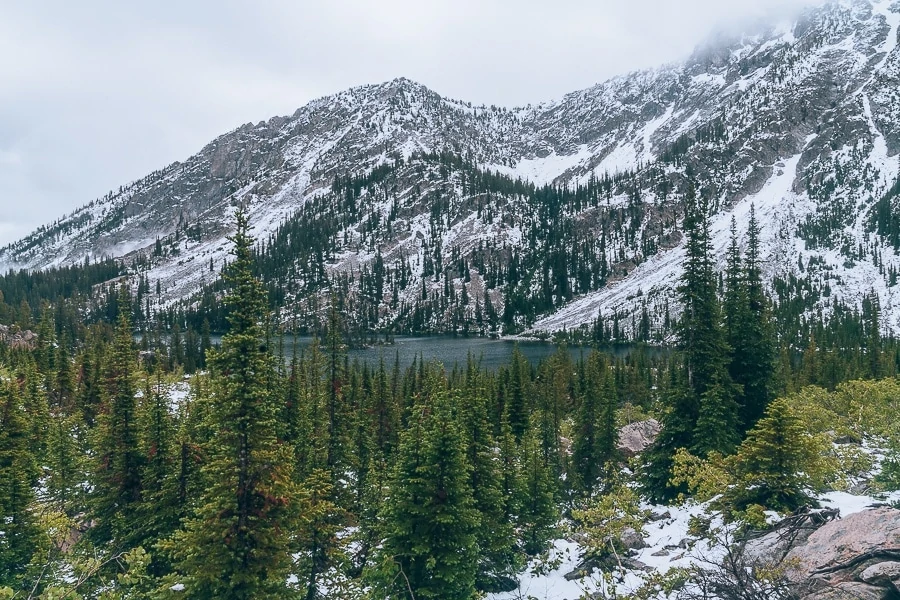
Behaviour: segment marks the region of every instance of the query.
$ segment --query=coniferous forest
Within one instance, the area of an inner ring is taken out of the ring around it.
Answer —
[[[609,322],[567,342],[587,344],[577,358],[563,346],[546,361],[530,363],[518,349],[498,371],[483,368],[475,354],[464,364],[351,361],[347,352],[357,320],[334,289],[322,322],[305,326],[315,334],[312,344],[285,352],[286,330],[262,273],[278,262],[277,244],[262,252],[249,233],[247,215],[238,210],[232,251],[212,315],[178,309],[153,317],[144,310],[145,281],[136,288],[109,283],[124,273],[113,261],[36,273],[12,273],[0,278],[0,324],[6,325],[0,355],[0,598],[466,599],[504,592],[528,598],[518,586],[521,574],[554,568],[552,549],[559,539],[578,540],[580,573],[594,582],[584,597],[617,597],[613,582],[628,566],[629,540],[651,521],[654,507],[701,503],[729,535],[739,537],[763,530],[772,514],[787,515],[814,505],[822,492],[845,489],[874,470],[867,444],[878,443],[882,461],[871,488],[886,492],[900,488],[900,345],[881,334],[877,298],[866,301],[861,312],[838,310],[828,318],[802,319],[808,298],[800,281],[782,281],[769,288],[762,281],[758,225],[753,214],[744,232],[734,224],[726,264],[720,268],[712,252],[708,200],[688,192],[683,227],[687,249],[670,352],[651,352],[639,342],[625,357],[602,351],[621,337]],[[752,587],[745,569],[725,569],[715,589],[707,566],[648,575],[629,597],[782,598],[781,573],[751,573]],[[661,426],[650,446],[636,454],[621,444],[621,428],[652,420]],[[715,536],[714,525],[695,523],[695,529]],[[758,595],[724,595],[727,588]]]

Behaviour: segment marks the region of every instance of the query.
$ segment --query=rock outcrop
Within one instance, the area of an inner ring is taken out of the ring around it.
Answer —
[[[34,349],[37,342],[37,334],[29,330],[21,330],[15,326],[0,325],[0,343],[5,344],[14,349]]]
[[[780,527],[760,538],[747,543],[743,554],[750,563],[773,565],[780,564],[788,580],[798,597],[811,600],[844,598],[881,599],[900,594],[900,510],[889,507],[876,507],[854,514],[845,518],[825,519],[807,518],[820,513],[807,513],[793,517],[789,527]]]
[[[617,448],[626,458],[630,458],[643,451],[653,443],[660,431],[660,423],[654,419],[649,419],[626,425],[619,430],[619,439]]]

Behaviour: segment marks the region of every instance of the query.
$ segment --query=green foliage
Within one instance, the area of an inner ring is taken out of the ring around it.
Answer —
[[[734,460],[734,468],[737,478],[737,484],[732,491],[732,503],[741,510],[755,503],[775,510],[790,512],[804,505],[815,504],[809,494],[816,479],[815,472],[820,460],[820,450],[808,436],[801,421],[787,400],[779,399],[771,403],[764,416],[742,444]]]
[[[595,353],[590,356],[584,367],[587,371],[584,383],[584,389],[579,407],[575,412],[574,437],[572,456],[573,475],[577,478],[577,486],[581,488],[582,492],[590,495],[600,480],[604,467],[616,458],[618,435],[616,423],[616,395],[612,372],[602,361],[600,355]]]
[[[607,492],[590,501],[583,510],[573,510],[573,518],[579,526],[579,530],[585,534],[584,546],[589,557],[601,560],[613,558],[617,564],[626,551],[621,538],[629,530],[640,535],[650,512],[640,509],[640,495],[622,479],[616,479]]]
[[[135,378],[137,366],[130,322],[127,312],[123,310],[120,314],[113,346],[106,369],[106,399],[97,430],[96,450],[97,462],[96,472],[97,476],[94,494],[94,514],[99,524],[92,531],[92,536],[101,541],[108,541],[115,537],[125,535],[130,531],[135,508],[141,499],[141,471],[143,467],[143,456],[140,451]],[[123,304],[127,304],[127,290],[123,287],[120,294]]]
[[[531,429],[522,440],[521,451],[522,459],[520,480],[521,490],[521,499],[518,504],[516,523],[526,554],[533,556],[543,551],[551,538],[560,515],[554,497],[555,486],[536,434]]]
[[[275,435],[280,406],[277,398],[271,396],[269,385],[274,369],[274,359],[265,342],[266,303],[261,284],[252,275],[250,250],[252,243],[246,214],[238,210],[232,263],[227,273],[233,289],[228,299],[231,329],[222,341],[221,349],[209,359],[213,374],[213,401],[208,406],[205,426],[213,435],[203,444],[207,458],[200,470],[205,487],[195,512],[165,547],[171,554],[187,593],[193,596],[241,599],[291,597],[286,581],[290,568],[291,533],[299,516],[298,492],[293,479],[292,456],[288,447],[280,442]]]
[[[21,580],[35,550],[39,532],[31,508],[35,499],[31,484],[37,473],[37,467],[29,450],[28,421],[20,390],[0,370],[0,586],[7,585],[16,586]]]
[[[427,394],[414,406],[407,431],[401,435],[398,460],[388,486],[388,498],[383,506],[384,540],[375,557],[376,567],[369,577],[382,595],[392,598],[433,598],[466,600],[474,595],[478,562],[477,529],[480,524],[469,484],[470,468],[466,461],[466,440],[455,415],[451,396],[432,380]]]
[[[723,457],[715,452],[709,454],[705,459],[694,455],[682,448],[676,451],[673,462],[670,484],[674,488],[687,490],[678,496],[678,501],[684,501],[689,497],[699,502],[706,502],[721,494],[733,484],[733,479],[728,471]]]
[[[480,552],[476,585],[478,589],[488,591],[496,590],[511,575],[516,564],[514,525],[511,519],[511,499],[504,488],[502,457],[495,450],[497,446],[488,416],[487,400],[475,367],[471,364],[467,374],[466,388],[455,392],[453,404],[459,408],[459,418],[466,444],[466,456],[470,469],[469,484],[472,494],[474,507],[478,514],[479,526],[476,531],[476,539]]]

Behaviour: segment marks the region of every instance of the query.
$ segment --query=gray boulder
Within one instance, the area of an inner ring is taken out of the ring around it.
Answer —
[[[871,565],[895,558],[900,560],[900,511],[886,507],[862,511],[842,519],[830,521],[810,535],[804,544],[791,548],[785,560],[790,567],[787,572],[788,578],[797,583],[808,582],[813,579],[820,579],[831,587],[841,583],[857,581],[861,573]]]
[[[859,578],[862,581],[869,584],[881,586],[892,586],[896,588],[898,583],[900,583],[900,562],[882,562],[869,566],[860,573]]]
[[[747,541],[743,550],[744,557],[753,563],[762,564],[776,564],[781,562],[792,548],[799,546],[805,543],[812,534],[823,525],[839,516],[839,511],[835,509],[807,510],[785,518],[772,530],[759,537]]]
[[[627,458],[631,458],[644,450],[654,442],[660,431],[660,423],[654,419],[648,419],[623,426],[619,431],[618,450]]]
[[[635,550],[647,548],[648,546],[641,532],[629,527],[623,531],[619,538],[622,544],[626,549]]]
[[[885,592],[882,588],[864,583],[854,582],[844,582],[801,597],[805,600],[884,600]]]

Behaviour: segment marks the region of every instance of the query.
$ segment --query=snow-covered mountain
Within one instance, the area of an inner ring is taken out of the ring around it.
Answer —
[[[553,301],[553,309],[530,326],[543,331],[570,329],[612,312],[626,316],[645,309],[655,321],[661,318],[680,272],[684,246],[675,226],[688,177],[713,201],[716,250],[724,254],[732,215],[742,229],[753,203],[761,222],[768,276],[805,278],[829,292],[816,302],[825,313],[836,299],[856,304],[873,291],[880,299],[884,327],[900,334],[900,233],[900,163],[900,0],[841,0],[807,11],[795,23],[780,24],[739,37],[717,38],[699,47],[687,61],[616,78],[545,104],[513,109],[485,107],[445,98],[406,78],[353,89],[312,102],[289,116],[243,126],[216,139],[195,155],[123,187],[0,250],[0,268],[44,268],[108,256],[146,259],[146,278],[160,282],[159,304],[188,297],[212,280],[227,251],[231,206],[249,205],[254,232],[262,238],[315,199],[336,210],[335,178],[363,177],[377,167],[391,167],[390,181],[373,178],[359,192],[359,218],[344,224],[326,268],[330,273],[360,273],[377,260],[410,272],[392,305],[381,308],[388,318],[430,289],[471,286],[467,293],[503,306],[504,289],[487,285],[487,273],[440,272],[425,278],[426,266],[437,247],[438,263],[467,262],[491,244],[498,261],[534,244],[534,231],[543,225],[532,204],[514,193],[472,192],[464,173],[447,174],[431,154],[452,153],[479,170],[555,186],[604,185],[604,201],[597,206],[565,205],[556,216],[603,243],[604,275]]]

